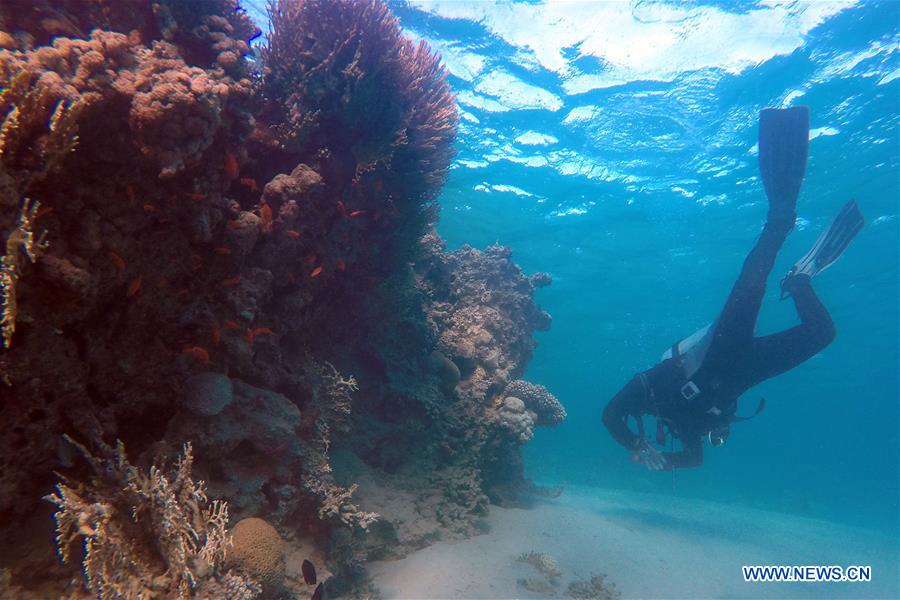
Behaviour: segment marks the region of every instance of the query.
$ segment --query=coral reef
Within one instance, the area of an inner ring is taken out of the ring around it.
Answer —
[[[287,0],[275,2],[270,12],[272,30],[261,56],[267,67],[263,82],[263,95],[270,102],[260,118],[266,129],[258,129],[260,143],[281,148],[293,164],[327,156],[324,172],[342,217],[356,218],[375,231],[392,231],[368,252],[368,269],[393,265],[408,256],[426,226],[436,218],[435,198],[446,176],[452,154],[451,145],[459,118],[440,60],[424,43],[416,45],[401,35],[397,20],[380,0]]]
[[[57,494],[61,548],[82,537],[89,547],[88,585],[97,596],[145,590],[228,598],[252,597],[260,586],[222,568],[226,505],[207,502],[205,494],[226,500],[232,516],[264,518],[289,544],[301,538],[320,559],[330,595],[365,588],[364,565],[373,556],[400,556],[435,539],[474,534],[491,501],[504,502],[533,489],[523,476],[521,450],[536,425],[555,424],[565,413],[546,391],[509,397],[503,390],[524,373],[535,345],[533,332],[549,327],[550,317],[534,303],[534,288],[550,283],[547,275],[524,276],[505,247],[447,252],[431,226],[437,215],[436,198],[449,167],[458,117],[439,57],[402,36],[398,22],[378,0],[284,0],[272,3],[272,35],[252,61],[249,41],[259,33],[234,0],[40,0],[28,3],[0,3],[0,226],[7,247],[2,269],[5,350],[0,351],[0,417],[6,426],[0,441],[0,534],[15,536],[56,481],[54,471],[83,477],[65,433],[101,449],[88,484],[62,483]],[[0,564],[6,588],[37,586],[27,571],[49,572],[40,594],[61,595],[76,566],[66,569],[48,558]],[[159,466],[188,443],[193,449],[170,474]],[[109,447],[122,439],[142,471]],[[159,538],[141,555],[133,545],[142,535]],[[140,522],[124,521],[130,507],[139,507]],[[190,468],[208,483],[190,482]]]
[[[188,444],[170,474],[154,464],[147,474],[131,465],[120,441],[115,451],[108,447],[102,448],[107,457],[95,457],[84,447],[67,438],[87,459],[93,472],[89,483],[68,482],[57,484],[57,493],[45,497],[57,506],[56,525],[58,550],[63,561],[69,561],[74,542],[84,540],[84,575],[88,589],[98,598],[137,598],[158,595],[189,598],[204,579],[218,579],[230,541],[226,528],[228,517],[227,503],[208,499],[203,485],[191,479],[192,451]]]

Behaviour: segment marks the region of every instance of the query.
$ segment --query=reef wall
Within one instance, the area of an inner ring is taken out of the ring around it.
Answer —
[[[490,502],[509,502],[526,486],[519,451],[537,425],[555,425],[566,413],[549,392],[517,383],[531,356],[534,330],[548,327],[551,319],[533,303],[534,288],[550,282],[546,275],[523,276],[503,247],[447,252],[432,226],[437,217],[437,197],[450,163],[458,112],[437,55],[403,37],[394,16],[377,0],[283,0],[272,5],[272,32],[254,56],[249,42],[260,33],[233,0],[41,0],[0,4],[0,231],[6,244],[0,271],[4,347],[0,352],[0,527],[7,539],[17,534],[33,541],[0,552],[1,584],[27,590],[80,578],[75,565],[60,566],[53,555],[51,505],[40,499],[52,491],[59,471],[76,481],[91,480],[90,454],[122,442],[139,470],[164,462],[192,444],[194,472],[206,482],[208,497],[227,501],[233,517],[263,517],[289,540],[308,542],[333,573],[332,596],[359,583],[367,559],[401,555],[442,535],[470,535]],[[384,490],[401,491],[408,502],[388,501]],[[195,594],[188,577],[178,589]]]

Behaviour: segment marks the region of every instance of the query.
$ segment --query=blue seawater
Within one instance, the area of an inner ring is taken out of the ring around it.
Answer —
[[[526,272],[549,271],[555,283],[539,292],[538,301],[555,317],[550,332],[542,333],[526,378],[549,387],[565,403],[570,417],[559,429],[540,430],[525,450],[527,475],[543,484],[567,483],[709,499],[841,522],[898,536],[900,308],[898,257],[900,253],[898,130],[900,102],[900,2],[670,1],[596,2],[412,0],[390,4],[407,34],[442,52],[462,112],[458,154],[442,197],[439,230],[450,246],[505,244]],[[847,199],[857,198],[868,224],[841,260],[814,282],[839,331],[834,344],[798,368],[748,391],[738,411],[751,414],[762,396],[768,408],[754,420],[734,425],[730,440],[720,448],[706,447],[703,468],[662,475],[633,466],[600,424],[602,406],[635,372],[652,366],[669,345],[715,319],[765,219],[767,205],[758,173],[756,146],[758,113],[762,108],[807,105],[812,113],[810,156],[796,225],[777,260],[758,325],[760,335],[781,330],[798,321],[791,301],[779,302],[777,281],[808,248]]]

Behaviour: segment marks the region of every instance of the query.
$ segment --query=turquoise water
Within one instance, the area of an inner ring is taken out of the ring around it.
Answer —
[[[525,2],[423,1],[390,4],[408,34],[442,51],[462,113],[457,158],[442,197],[439,230],[450,246],[506,244],[526,272],[551,272],[555,283],[539,293],[538,300],[554,317],[553,328],[542,335],[526,378],[547,385],[566,404],[570,417],[558,430],[541,430],[525,450],[528,475],[543,484],[568,483],[708,498],[840,521],[896,534],[898,527],[898,362],[898,114],[900,2]],[[809,247],[843,202],[856,197],[868,223],[845,257],[814,283],[838,327],[838,338],[825,351],[793,371],[747,392],[738,412],[750,414],[761,396],[769,401],[764,414],[735,428],[726,446],[707,450],[703,468],[670,474],[651,473],[631,464],[599,423],[602,406],[637,371],[653,365],[667,346],[714,319],[763,223],[766,207],[756,160],[757,113],[762,107],[809,105],[812,143],[797,225],[779,256],[759,322],[759,334],[790,327],[796,319],[791,302],[778,302],[777,280]]]
[[[528,475],[544,483],[566,482],[718,499],[867,526],[888,533],[897,531],[898,467],[898,112],[900,3],[797,3],[552,3],[412,2],[394,7],[407,31],[442,50],[464,115],[456,163],[441,199],[440,231],[451,246],[506,243],[523,270],[551,272],[555,283],[538,294],[539,303],[555,317],[551,331],[543,333],[526,377],[551,388],[569,409],[569,419],[557,430],[541,430],[525,449]],[[759,179],[755,149],[758,111],[765,106],[809,105],[813,141],[796,227],[778,258],[759,322],[759,334],[791,327],[796,318],[791,302],[778,302],[777,279],[805,252],[844,201],[857,197],[868,224],[843,259],[814,282],[838,329],[838,338],[824,352],[791,372],[747,392],[738,412],[751,413],[762,395],[768,407],[757,419],[735,426],[728,444],[716,450],[707,446],[703,468],[670,474],[651,473],[631,464],[599,423],[602,406],[637,371],[650,367],[669,345],[715,318],[765,218],[766,203]]]

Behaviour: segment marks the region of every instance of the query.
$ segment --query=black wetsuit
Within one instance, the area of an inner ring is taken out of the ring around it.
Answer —
[[[686,378],[677,358],[669,358],[636,376],[615,395],[603,411],[603,422],[615,439],[628,450],[636,449],[642,437],[628,429],[627,420],[630,414],[639,420],[642,415],[654,415],[668,427],[670,433],[681,440],[682,451],[664,453],[667,469],[699,466],[702,462],[702,438],[710,432],[727,425],[734,417],[739,396],[758,383],[792,369],[825,348],[835,337],[835,328],[827,310],[817,297],[807,276],[795,277],[790,289],[801,323],[791,329],[763,337],[755,337],[754,332],[768,277],[774,265],[776,256],[794,223],[793,209],[779,215],[770,211],[769,218],[756,244],[746,259],[739,277],[716,324],[711,343],[700,367],[690,378],[700,391],[688,401],[682,393]]]

